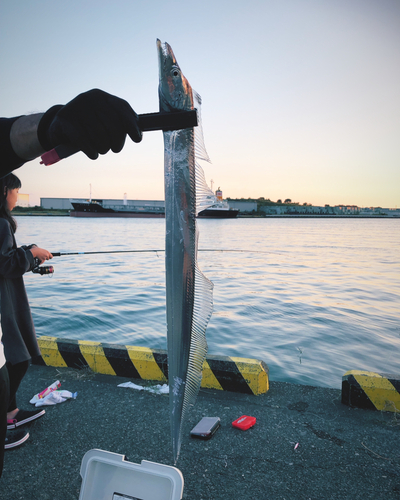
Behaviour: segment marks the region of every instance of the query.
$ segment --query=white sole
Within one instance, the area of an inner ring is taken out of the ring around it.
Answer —
[[[11,449],[19,446],[25,442],[29,437],[29,433],[27,433],[24,437],[19,440],[14,442],[10,444],[5,444],[4,449]]]
[[[18,422],[15,424],[9,424],[7,425],[7,429],[10,430],[14,429],[18,427],[26,424],[44,415],[45,414],[45,410],[42,410],[41,412],[34,415],[20,422]]]

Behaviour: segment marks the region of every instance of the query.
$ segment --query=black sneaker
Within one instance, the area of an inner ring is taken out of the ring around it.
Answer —
[[[23,410],[19,410],[16,416],[12,419],[7,421],[7,429],[13,429],[28,423],[44,415],[45,411],[44,409],[40,410],[27,411]]]
[[[5,440],[5,444],[4,447],[5,449],[9,449],[20,446],[22,444],[29,438],[29,433],[23,430],[16,430],[18,431],[7,432]]]

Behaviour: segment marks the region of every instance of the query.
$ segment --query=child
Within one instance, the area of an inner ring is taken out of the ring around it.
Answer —
[[[22,182],[14,174],[10,174],[0,180],[0,311],[3,336],[2,340],[9,379],[9,402],[7,412],[7,429],[16,428],[44,415],[45,410],[27,411],[19,409],[16,402],[16,392],[29,366],[30,359],[40,354],[30,309],[22,276],[25,272],[30,271],[37,265],[53,257],[51,253],[34,245],[27,247],[17,247],[14,235],[16,228],[16,222],[10,214],[17,202],[18,192]],[[0,420],[2,421],[5,408],[0,408]],[[7,447],[7,437],[5,448],[10,448],[11,437]]]

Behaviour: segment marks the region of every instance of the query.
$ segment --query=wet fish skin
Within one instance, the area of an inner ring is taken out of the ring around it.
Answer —
[[[159,97],[160,111],[165,111],[189,110],[193,109],[193,91],[188,81],[182,72],[171,48],[168,43],[162,44],[160,40],[157,40],[157,44],[159,64]]]
[[[210,295],[213,286],[201,273],[197,266],[196,192],[195,138],[193,129],[164,132],[165,200],[166,242],[165,241],[168,368],[172,445],[175,465],[180,452],[182,427],[188,409],[194,402],[200,387],[202,366],[207,352],[207,345],[205,337],[205,328],[211,314],[212,302]],[[189,83],[182,73],[170,46],[157,40],[160,79],[159,90],[160,111],[191,110],[194,106],[193,92]],[[203,301],[207,307],[202,307]]]

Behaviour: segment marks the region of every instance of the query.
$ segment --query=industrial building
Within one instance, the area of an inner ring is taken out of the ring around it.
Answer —
[[[83,202],[88,201],[88,199],[80,198],[40,198],[40,206],[44,209],[55,209],[72,210],[73,208],[71,201],[78,202]],[[108,205],[120,205],[122,204],[133,207],[143,207],[145,206],[160,207],[164,208],[165,204],[164,200],[159,201],[153,200],[129,200],[125,199],[121,201],[121,199],[102,199],[103,202]]]
[[[18,193],[17,204],[17,206],[22,207],[29,207],[29,194],[26,194]]]
[[[229,200],[228,202],[230,208],[239,210],[239,212],[246,212],[248,213],[257,211],[257,202],[249,201],[235,201]]]

